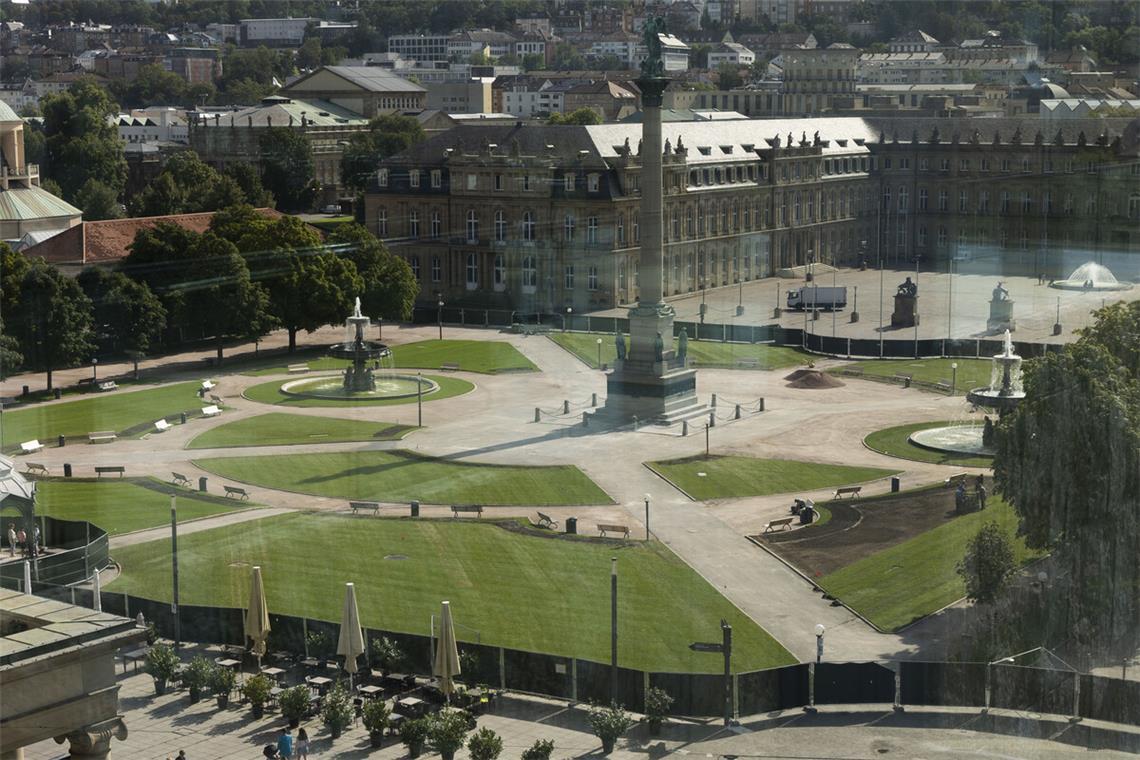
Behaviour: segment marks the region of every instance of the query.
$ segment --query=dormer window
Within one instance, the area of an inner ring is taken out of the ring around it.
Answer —
[[[729,155],[733,153],[733,146],[729,145],[723,145],[719,146],[723,154]]]
[[[409,184],[411,188],[420,188],[420,171],[417,169],[412,169],[409,173]]]
[[[595,173],[588,174],[588,188],[589,192],[599,192],[600,180],[599,175]]]
[[[431,170],[431,187],[437,189],[441,187],[442,183],[441,170]]]
[[[564,176],[564,190],[568,192],[574,191],[575,185],[575,175],[572,173],[565,173]]]
[[[389,172],[386,168],[384,169],[379,169],[377,175],[377,182],[379,187],[384,188],[388,188],[388,182]]]
[[[711,156],[711,146],[698,146],[698,150],[701,155],[707,156]]]

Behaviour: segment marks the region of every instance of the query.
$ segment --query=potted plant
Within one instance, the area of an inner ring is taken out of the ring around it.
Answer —
[[[283,717],[287,718],[290,728],[296,728],[309,709],[311,698],[309,687],[301,684],[282,690],[278,696],[278,702]]]
[[[202,689],[209,684],[214,665],[204,657],[199,655],[193,658],[183,673],[182,678],[182,683],[188,690],[191,704],[198,702],[201,696]]]
[[[388,725],[390,710],[384,699],[375,698],[364,701],[362,713],[362,720],[365,727],[369,732],[371,747],[376,748],[382,747],[384,731]]]
[[[245,681],[242,691],[245,697],[251,703],[254,719],[260,719],[264,713],[264,706],[269,700],[273,682],[263,674],[258,674]]]
[[[216,698],[219,709],[226,709],[231,693],[235,687],[237,679],[237,673],[230,668],[214,665],[211,671],[209,679],[209,686]]]
[[[331,654],[333,648],[331,636],[323,630],[313,630],[306,633],[306,645],[309,658],[310,657],[323,660],[328,658]]]
[[[456,751],[462,747],[467,733],[470,729],[470,717],[465,711],[448,709],[437,713],[431,720],[429,725],[428,738],[433,749],[440,754],[443,760],[453,760]]]
[[[659,687],[650,687],[645,694],[645,713],[650,735],[655,737],[659,735],[662,723],[668,711],[674,700],[669,694]]]
[[[497,733],[485,726],[476,732],[468,739],[467,746],[472,760],[497,760],[503,749],[503,742]]]
[[[328,728],[333,739],[338,738],[344,730],[353,722],[353,704],[348,692],[341,682],[337,682],[325,697],[321,715],[324,725]]]
[[[588,718],[591,728],[595,734],[602,742],[603,754],[608,754],[613,751],[617,739],[632,725],[633,721],[625,710],[615,703],[607,707],[592,707],[589,711]]]
[[[146,653],[145,671],[154,678],[156,695],[162,696],[166,690],[167,683],[175,677],[180,661],[177,655],[170,646],[162,644],[156,644]]]
[[[549,760],[554,748],[554,742],[551,740],[536,740],[530,747],[523,751],[522,756],[522,760]]]
[[[403,659],[403,654],[397,644],[387,637],[380,637],[372,640],[370,646],[370,661],[373,666],[379,668],[384,675],[388,675]]]
[[[428,719],[424,718],[405,720],[400,727],[401,742],[407,747],[410,758],[417,758],[421,754],[429,729]]]

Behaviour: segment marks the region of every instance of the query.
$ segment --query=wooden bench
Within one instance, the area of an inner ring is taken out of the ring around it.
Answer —
[[[539,520],[539,525],[542,527],[546,527],[552,529],[558,529],[558,522],[540,511],[537,512]]]
[[[305,373],[309,371],[309,368],[307,364],[292,364],[287,366],[287,370],[288,374],[292,374]]]
[[[901,373],[894,374],[894,379],[898,381],[902,384],[904,388],[909,388],[911,385],[913,379],[913,375]]]
[[[859,498],[861,490],[861,486],[854,486],[852,487],[843,487],[837,488],[833,498],[837,499],[847,495],[853,496],[855,498]]]
[[[103,474],[117,473],[121,477],[123,477],[125,473],[125,466],[96,466],[94,469],[98,477],[101,478]]]
[[[212,406],[203,407],[201,411],[202,416],[208,418],[220,415],[222,410],[216,405],[210,405]]]
[[[91,386],[95,385],[97,381],[95,378],[89,377],[84,377],[77,380],[76,386],[81,389]]]
[[[946,479],[945,484],[946,488],[954,487],[958,485],[965,485],[968,478],[968,473],[960,473],[951,476]]]
[[[380,503],[373,501],[350,501],[349,505],[353,514],[355,514],[359,511],[370,511],[374,514],[378,514]]]
[[[210,393],[210,399],[213,403],[215,405],[219,407],[224,406],[224,402],[221,397]]]
[[[744,358],[736,359],[736,366],[739,368],[759,369],[760,365],[759,359],[754,357],[748,357]]]
[[[114,441],[117,437],[117,433],[113,431],[95,431],[88,434],[89,443],[106,443]]]
[[[172,472],[172,484],[190,487],[191,485],[191,480],[181,473]]]
[[[154,425],[155,431],[159,433],[165,432],[171,429],[170,423],[166,419],[162,419],[155,422]]]
[[[26,465],[26,473],[30,475],[34,473],[41,474],[47,476],[49,473],[45,465],[39,463],[27,462]]]
[[[41,451],[44,445],[37,440],[22,442],[20,445],[21,452],[25,454],[29,454]]]
[[[243,500],[248,500],[249,496],[248,492],[244,488],[225,485],[223,487],[226,498],[237,497]]]
[[[605,537],[609,533],[620,533],[623,537],[628,539],[629,535],[629,526],[613,524],[598,524],[597,526],[600,536]]]
[[[480,519],[484,508],[480,505],[452,505],[451,509],[453,513],[453,518],[458,518],[461,513],[475,513]]]
[[[786,529],[784,528],[790,529],[796,517],[784,517],[768,522],[763,533],[773,532],[777,528]]]
[[[864,374],[864,369],[861,367],[848,367],[841,370],[842,374],[854,377],[862,377]]]
[[[457,363],[441,363],[440,368],[441,371],[457,371],[460,369],[460,365]]]

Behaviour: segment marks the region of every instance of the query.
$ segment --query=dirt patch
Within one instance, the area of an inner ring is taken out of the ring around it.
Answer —
[[[801,389],[826,389],[844,387],[845,383],[833,376],[817,370],[801,370],[793,373],[788,377],[797,376],[788,383],[787,387]]]
[[[819,528],[812,528],[785,535],[771,534],[757,536],[768,547],[810,577],[821,577],[859,560],[923,533],[954,518],[954,491],[946,487],[873,499],[825,502],[832,513],[831,520]]]

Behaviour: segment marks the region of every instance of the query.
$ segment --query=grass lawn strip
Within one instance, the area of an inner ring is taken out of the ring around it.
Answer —
[[[957,394],[962,395],[970,389],[989,385],[992,363],[989,359],[951,358],[934,358],[921,360],[908,359],[892,360],[872,360],[844,364],[832,372],[840,373],[844,370],[861,369],[864,376],[870,376],[889,379],[901,374],[912,375],[915,381],[933,384],[944,382],[950,384],[955,378],[951,364],[958,363],[955,388]]]
[[[336,399],[309,398],[285,394],[280,389],[285,380],[274,380],[247,388],[242,395],[249,399],[262,403],[290,407],[332,407],[351,408],[361,406],[385,406],[417,403],[417,396],[392,399],[382,399],[355,401]],[[436,392],[423,395],[424,402],[439,400],[465,394],[474,390],[474,384],[456,377],[436,375],[423,375],[435,382],[440,387]]]
[[[688,345],[689,358],[698,365],[721,365],[734,368],[738,361],[755,359],[760,369],[775,369],[801,365],[809,358],[798,349],[761,344],[727,343],[716,341],[697,341],[690,338]],[[613,334],[603,333],[552,333],[548,337],[556,343],[571,352],[584,363],[593,368],[598,368],[598,350],[597,339],[601,337],[601,361],[611,367],[616,359],[616,347]]]
[[[1012,540],[1017,564],[1022,565],[1042,555],[1026,548],[1022,539],[1016,537],[1017,518],[1012,508],[997,497],[990,497],[986,510],[958,517],[943,525],[851,564],[818,580],[820,586],[884,630],[892,631],[930,614],[963,597],[965,593],[964,583],[956,571],[956,565],[963,557],[967,544],[985,522],[996,521]]]
[[[354,441],[372,441],[395,440],[403,437],[416,428],[410,426],[364,420],[281,413],[268,413],[220,425],[199,435],[189,443],[188,448],[199,449],[228,447],[281,445]]]
[[[116,391],[85,397],[77,400],[4,411],[4,439],[9,449],[20,442],[37,439],[46,444],[53,443],[59,435],[86,440],[87,432],[109,430],[120,432],[142,425],[147,425],[162,418],[173,417],[184,411],[199,414],[203,404],[195,392],[201,385],[197,382],[184,382],[176,384],[128,392]]]
[[[391,347],[395,367],[399,369],[439,369],[445,364],[458,364],[460,370],[488,374],[512,371],[536,371],[537,367],[511,344],[504,341],[446,340],[425,340]],[[306,364],[311,371],[342,369],[351,362],[325,356],[318,351],[300,355],[278,357],[271,366],[252,369],[243,373],[250,376],[260,376],[285,374],[289,364]],[[283,357],[285,362],[279,363]]]
[[[386,502],[419,501],[432,504],[462,504],[544,506],[612,504],[612,499],[575,466],[522,466],[458,462],[425,457],[407,451],[397,450],[216,458],[195,461],[197,466],[226,478],[265,487],[349,500],[376,500]]]
[[[114,535],[170,524],[170,495],[160,481],[145,479],[130,479],[97,481],[74,479],[59,480],[39,480],[37,487],[37,514],[68,520],[87,520]],[[235,511],[251,504],[221,497],[201,498],[188,490],[180,489],[177,503],[179,520],[182,521]]]
[[[647,463],[650,468],[698,501],[721,498],[756,496],[806,491],[843,486],[875,480],[894,474],[899,471],[867,467],[854,467],[775,459],[763,459],[740,456],[714,456],[706,458],[702,456]]]
[[[867,448],[885,455],[922,462],[973,467],[991,467],[993,462],[992,457],[974,456],[937,451],[917,446],[909,441],[909,436],[916,431],[925,429],[953,425],[962,423],[953,421],[932,421],[897,426],[876,431],[865,437],[864,444]]]
[[[424,633],[429,615],[438,611],[440,599],[450,599],[460,640],[474,640],[476,630],[482,643],[608,662],[610,642],[610,557],[619,557],[619,656],[622,666],[670,672],[715,672],[720,660],[688,649],[689,642],[717,637],[719,619],[724,618],[734,627],[733,667],[742,671],[793,663],[792,656],[663,545],[551,539],[520,534],[483,521],[367,519],[335,515],[294,513],[243,523],[241,530],[221,528],[179,537],[180,573],[196,582],[182,586],[181,603],[243,607],[248,593],[250,565],[261,565],[270,612],[339,621],[345,580],[355,582],[363,625],[380,629]],[[115,552],[124,571],[111,589],[167,601],[170,587],[170,546],[165,540],[130,546]],[[389,554],[407,558],[385,560]]]

